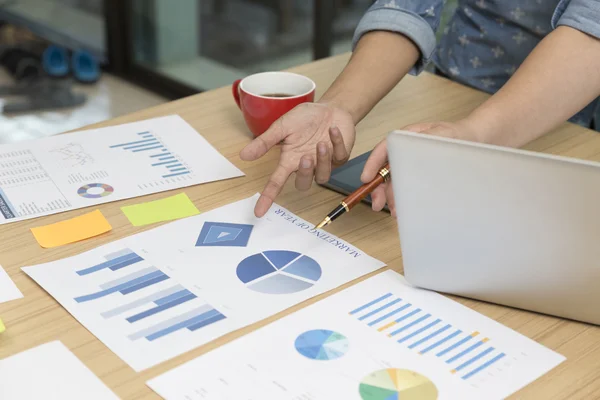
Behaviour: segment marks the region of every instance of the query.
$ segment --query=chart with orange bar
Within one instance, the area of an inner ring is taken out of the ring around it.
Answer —
[[[393,339],[398,343],[421,355],[431,354],[447,367],[450,374],[456,374],[464,380],[471,379],[478,375],[484,375],[486,370],[494,369],[503,361],[514,361],[518,355],[512,357],[487,337],[476,330],[472,331],[454,325],[441,317],[437,317],[420,306],[389,292],[363,304],[348,313],[367,325]]]
[[[356,400],[491,400],[507,398],[564,361],[565,357],[494,321],[441,295],[412,287],[396,272],[388,270],[309,306],[216,349],[149,381],[148,385],[163,398],[168,400],[183,399],[193,400],[218,398],[258,400],[328,400],[333,399]]]

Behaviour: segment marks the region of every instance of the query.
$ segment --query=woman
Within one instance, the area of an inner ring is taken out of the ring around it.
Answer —
[[[417,124],[402,128],[411,131],[514,147],[519,147],[541,136],[567,120],[593,128],[593,116],[600,94],[600,0],[459,0],[459,5],[437,45],[435,37],[443,7],[444,0],[377,0],[367,12],[356,29],[352,56],[346,67],[318,102],[298,106],[274,123],[269,130],[245,147],[240,155],[243,160],[256,160],[282,141],[280,161],[256,204],[255,213],[259,218],[266,213],[290,175],[296,171],[296,188],[307,191],[314,178],[319,184],[328,181],[332,166],[346,162],[355,141],[355,125],[408,73],[417,75],[432,61],[438,73],[462,83],[494,94],[465,118],[458,121]],[[363,181],[370,181],[388,158],[384,141],[374,149],[365,167],[362,177]],[[374,210],[380,211],[387,202],[394,213],[391,191],[383,185],[372,194]]]

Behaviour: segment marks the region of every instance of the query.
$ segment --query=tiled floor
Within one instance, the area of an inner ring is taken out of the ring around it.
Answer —
[[[74,91],[84,93],[87,97],[87,102],[77,108],[48,111],[6,116],[8,115],[0,114],[0,144],[34,139],[80,128],[87,125],[112,118],[166,102],[167,100],[153,93],[140,88],[123,80],[110,75],[104,74],[99,82],[94,85],[75,85]],[[0,85],[11,84],[11,78],[4,70],[0,70]],[[0,106],[6,102],[8,98],[0,98]]]

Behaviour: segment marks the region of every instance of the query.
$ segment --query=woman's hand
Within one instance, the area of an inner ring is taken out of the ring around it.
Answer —
[[[421,123],[407,126],[401,130],[412,132],[435,135],[448,138],[452,138],[466,140],[480,141],[478,132],[467,119],[454,122],[443,122]],[[387,145],[385,140],[377,145],[372,152],[366,162],[361,177],[362,183],[367,183],[373,180],[377,176],[378,172],[388,160]],[[381,211],[387,203],[393,217],[395,218],[396,214],[392,184],[394,174],[391,170],[391,179],[377,187],[371,194],[372,202],[372,209],[375,211]]]
[[[281,142],[281,151],[279,163],[265,187],[255,207],[255,216],[262,217],[267,212],[283,188],[285,183],[292,173],[297,172],[295,183],[297,190],[307,190],[311,187],[313,179],[320,184],[327,182],[330,178],[332,167],[340,165],[347,161],[355,141],[355,126],[352,116],[343,109],[327,103],[305,103],[298,106],[278,119],[267,131],[255,139],[242,150],[240,154],[241,159],[245,161],[254,161],[265,155],[273,147]]]

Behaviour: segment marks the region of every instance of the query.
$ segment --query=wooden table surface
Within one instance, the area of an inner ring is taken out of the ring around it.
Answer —
[[[107,126],[178,113],[225,156],[246,173],[246,177],[105,204],[99,207],[114,228],[110,233],[85,241],[53,249],[42,249],[31,234],[30,228],[67,219],[91,211],[86,209],[0,226],[0,262],[23,293],[25,298],[0,305],[0,315],[8,330],[0,336],[0,359],[52,340],[60,340],[122,399],[155,399],[159,397],[144,384],[147,380],[257,328],[333,293],[326,293],[261,322],[223,337],[213,342],[138,374],[131,369],[79,323],[48,294],[21,271],[21,267],[50,261],[81,253],[140,231],[156,228],[159,224],[138,228],[132,226],[120,210],[121,206],[166,197],[184,190],[202,212],[248,197],[262,190],[278,159],[278,150],[273,150],[261,160],[251,163],[242,162],[237,154],[251,139],[228,88],[221,88],[98,124],[92,127]],[[515,399],[585,399],[600,398],[600,328],[594,326],[471,300],[453,298],[469,307],[566,356],[564,363],[511,397]],[[426,73],[418,77],[407,76],[359,125],[353,157],[369,150],[390,131],[412,123],[435,120],[452,120],[465,115],[484,100],[487,95],[433,75]],[[402,261],[395,221],[387,213],[374,213],[365,205],[360,205],[351,214],[326,229],[386,263],[392,269],[402,273]],[[528,145],[526,149],[600,161],[600,134],[566,123],[559,129]],[[292,179],[276,202],[315,224],[342,198],[339,194],[314,186],[310,191],[302,193],[295,190]],[[348,54],[297,67],[291,70],[307,75],[317,83],[317,97],[325,90],[345,65]]]

